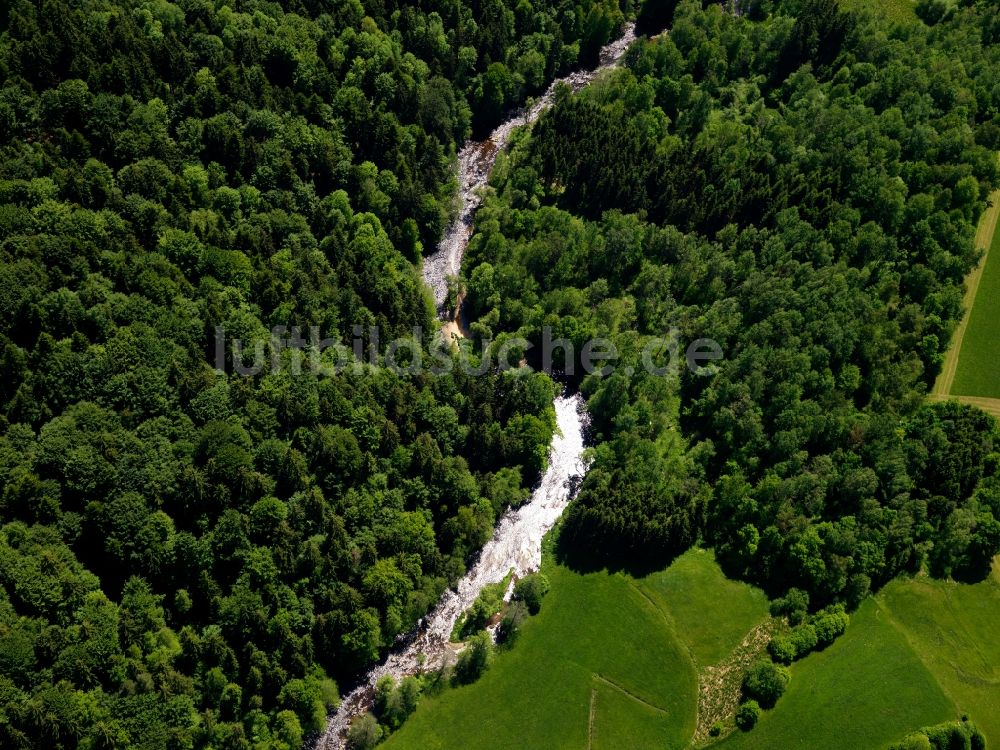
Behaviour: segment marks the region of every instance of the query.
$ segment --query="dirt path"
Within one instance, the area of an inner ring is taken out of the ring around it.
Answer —
[[[938,394],[934,393],[929,396],[931,401],[942,401],[951,400],[977,407],[999,418],[1000,418],[1000,399],[981,397]]]
[[[671,632],[675,635],[679,644],[684,648],[684,651],[696,673],[700,673],[700,666],[691,646],[685,639],[680,636],[678,627],[671,614],[663,609],[642,587],[641,585],[635,582],[631,582],[632,588],[663,618]]]
[[[670,715],[667,709],[649,702],[623,686],[597,673],[592,673],[593,682],[599,682],[610,687],[631,699],[665,716]],[[596,712],[596,705],[598,696],[596,686],[592,684],[590,698],[588,733],[588,750],[593,748],[594,727]]]
[[[950,396],[960,356],[965,333],[991,246],[1000,213],[1000,189],[991,194],[989,200],[991,204],[981,218],[975,239],[976,248],[985,248],[986,253],[978,265],[966,278],[967,289],[963,302],[965,313],[954,334],[951,346],[946,354],[942,369],[932,391],[931,396],[942,397]]]

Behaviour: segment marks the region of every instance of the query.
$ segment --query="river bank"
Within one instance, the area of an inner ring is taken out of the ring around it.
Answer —
[[[455,652],[448,640],[458,617],[472,605],[484,586],[502,581],[512,570],[516,578],[540,569],[543,538],[561,516],[586,470],[583,455],[587,417],[581,395],[559,396],[553,402],[558,427],[550,446],[548,467],[528,503],[505,514],[469,572],[454,588],[446,591],[438,605],[412,632],[401,637],[386,661],[370,670],[355,689],[345,696],[316,745],[317,750],[340,750],[343,746],[352,720],[372,707],[375,683],[386,674],[397,678],[441,667]],[[593,70],[578,71],[553,82],[538,100],[497,127],[486,140],[468,143],[460,152],[458,162],[461,207],[457,218],[443,237],[436,252],[424,259],[422,271],[425,282],[431,290],[439,313],[445,313],[449,277],[457,276],[472,232],[474,216],[498,153],[505,148],[514,129],[533,122],[552,103],[557,86],[566,84],[575,92],[592,81],[598,74],[617,65],[635,37],[634,24],[629,23],[618,38],[600,50],[599,65]],[[460,303],[458,313],[444,324],[443,331],[448,338],[465,336]]]
[[[506,146],[514,129],[534,122],[542,112],[552,104],[557,87],[567,85],[575,92],[590,83],[599,74],[618,65],[627,49],[636,38],[634,22],[623,27],[622,35],[601,49],[597,68],[577,71],[553,82],[529,108],[521,110],[495,128],[486,140],[468,142],[459,153],[458,166],[460,210],[457,217],[440,242],[436,251],[423,260],[423,279],[432,291],[438,311],[442,313],[448,292],[448,278],[458,275],[466,248],[472,233],[474,215],[482,200],[481,189],[485,187],[497,156]]]
[[[575,488],[586,470],[583,456],[586,419],[582,397],[578,395],[555,398],[557,429],[550,448],[548,466],[540,484],[527,503],[506,513],[497,525],[492,538],[483,548],[476,563],[454,589],[449,589],[432,612],[419,623],[416,629],[401,641],[385,662],[372,669],[357,688],[344,697],[338,710],[330,717],[326,731],[317,744],[318,750],[340,750],[352,719],[371,708],[376,682],[387,674],[399,679],[405,676],[439,668],[448,662],[454,652],[450,637],[458,617],[470,607],[485,586],[502,581],[512,570],[516,578],[537,570],[541,565],[542,541],[546,533],[555,525],[573,496]]]

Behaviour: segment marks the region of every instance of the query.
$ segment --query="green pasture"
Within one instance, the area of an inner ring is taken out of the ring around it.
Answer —
[[[1000,398],[1000,259],[1000,231],[993,235],[992,246],[985,265],[967,325],[951,393],[957,395],[990,398]]]
[[[792,666],[792,680],[787,691],[772,711],[765,711],[756,729],[746,733],[738,731],[716,746],[725,750],[780,748],[784,750],[877,750],[923,726],[957,718],[957,709],[877,601],[869,598],[856,612],[846,633],[826,650],[810,655]]]
[[[695,727],[697,675],[688,651],[663,613],[637,587],[627,574],[603,572],[580,574],[550,562],[545,569],[552,587],[539,614],[526,622],[514,649],[500,653],[492,667],[473,685],[445,690],[440,696],[426,698],[412,717],[385,743],[386,750],[455,750],[505,750],[577,750],[590,746],[593,731],[593,747],[684,748]]]
[[[966,713],[983,731],[992,747],[1000,747],[1000,577],[995,566],[992,576],[982,583],[967,585],[921,578],[894,581],[879,597],[895,623],[956,705],[959,713]]]

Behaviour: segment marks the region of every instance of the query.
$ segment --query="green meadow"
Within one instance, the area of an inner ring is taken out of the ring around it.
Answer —
[[[747,585],[726,580],[710,553],[693,549],[664,571],[638,579],[623,573],[577,573],[547,558],[545,569],[552,586],[539,614],[527,621],[513,650],[499,653],[493,666],[472,686],[447,689],[441,695],[425,698],[416,712],[385,745],[388,750],[481,749],[542,750],[594,748],[666,749],[686,747],[696,727],[698,667],[722,660],[742,639],[748,631],[768,617],[765,595]]]
[[[650,596],[664,612],[668,612],[676,631],[688,646],[696,663],[700,666],[709,666],[721,662],[735,649],[750,630],[768,616],[768,599],[762,591],[725,577],[711,552],[695,548],[680,557],[665,571],[646,576],[637,582],[640,588]]]
[[[593,684],[593,724],[589,731],[590,739],[588,746],[594,750],[618,750],[630,748],[684,747],[685,739],[671,723],[669,716],[656,707],[640,702],[617,687],[597,679]]]
[[[384,746],[388,749],[451,750],[455,748],[509,750],[588,747],[592,731],[601,746],[616,747],[646,738],[655,738],[657,748],[683,748],[695,725],[697,678],[690,656],[662,615],[625,575],[604,573],[578,574],[552,564],[545,569],[552,586],[539,614],[527,621],[513,650],[499,655],[491,668],[472,686],[449,689],[438,697],[425,699],[412,717]],[[591,703],[596,708],[591,722]]]
[[[773,711],[765,712],[757,728],[747,734],[737,733],[715,746],[727,750],[780,747],[817,750],[841,748],[878,749],[920,727],[968,715],[985,734],[992,747],[1000,744],[1000,585],[997,563],[989,580],[972,585],[930,579],[925,576],[894,581],[855,613],[847,633],[828,649],[793,665],[790,688]]]
[[[726,661],[750,631],[768,619],[766,596],[757,589],[725,578],[710,552],[694,549],[679,558],[668,569],[638,579],[619,572],[577,573],[546,557],[545,570],[553,586],[539,614],[527,621],[513,650],[501,652],[479,682],[426,697],[412,717],[384,745],[389,750],[462,750],[667,749],[688,748],[697,723],[698,672]],[[1000,636],[1000,579],[996,570],[990,580],[971,586],[921,577],[898,580],[859,607],[846,634],[831,646],[794,664],[788,691],[751,733],[737,731],[712,745],[723,750],[770,748],[821,750],[877,750],[921,727],[969,715],[996,746],[1000,740]]]
[[[992,398],[1000,398],[1000,259],[1000,231],[993,235],[992,244],[982,275],[966,329],[954,381],[951,390],[953,394],[959,395]]]
[[[923,726],[957,718],[955,706],[876,600],[868,599],[854,615],[848,631],[826,650],[812,654],[792,666],[792,679],[787,691],[772,711],[765,711],[756,729],[746,733],[737,732],[716,746],[725,750],[772,748],[814,750],[877,750]]]
[[[1000,747],[1000,572],[995,561],[992,576],[982,583],[967,585],[921,578],[894,581],[879,595],[883,607],[957,707],[959,713],[967,713],[983,731],[992,747]]]
[[[725,578],[710,552],[695,549],[680,557],[668,569],[637,579],[623,573],[577,573],[547,558],[545,568],[553,586],[538,615],[528,620],[514,649],[500,652],[492,666],[477,683],[425,698],[413,716],[386,743],[387,750],[592,748],[597,749],[688,748],[697,722],[698,671],[726,661],[748,633],[767,619],[767,598],[757,589]],[[972,586],[920,578],[896,581],[854,613],[848,632],[833,645],[794,664],[788,692],[751,733],[735,732],[712,746],[724,750],[776,748],[819,750],[878,750],[920,727],[969,715],[995,744],[1000,743],[1000,642],[995,633],[1000,618],[1000,581],[995,570],[992,579]]]

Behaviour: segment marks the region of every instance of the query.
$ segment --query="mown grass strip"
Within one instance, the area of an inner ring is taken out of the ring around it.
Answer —
[[[1000,190],[993,197],[994,205],[990,211],[991,219],[980,224],[980,234],[991,233],[992,237],[989,253],[981,264],[981,273],[975,282],[974,299],[970,311],[956,333],[955,346],[957,362],[953,379],[948,392],[952,395],[992,398],[1000,398],[1000,263],[997,259],[1000,254],[1000,236],[995,232],[997,217],[1000,212]],[[977,244],[981,239],[977,233]]]

